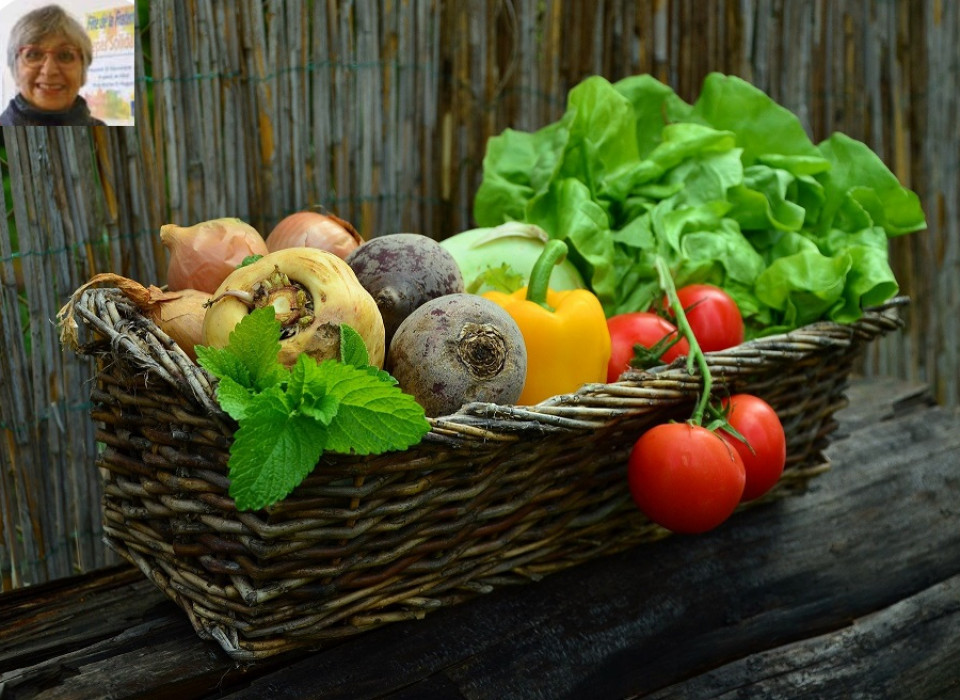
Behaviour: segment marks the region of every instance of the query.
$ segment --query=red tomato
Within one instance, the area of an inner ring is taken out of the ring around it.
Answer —
[[[634,445],[628,462],[628,481],[633,500],[649,519],[672,531],[680,533],[701,533],[718,526],[732,514],[740,501],[745,481],[744,465],[737,451],[718,435],[704,427],[681,423],[660,424],[644,433]]]
[[[671,335],[675,337],[677,330],[673,324],[651,312],[630,312],[611,317],[607,321],[611,339],[611,357],[608,364],[607,382],[613,382],[630,367],[630,361],[634,356],[634,346],[638,344],[650,348],[666,336]],[[661,356],[662,363],[667,364],[678,357],[689,354],[689,345],[686,339],[682,338]]]
[[[752,500],[764,494],[774,486],[782,474],[786,458],[786,437],[780,420],[773,407],[758,397],[747,394],[737,394],[723,400],[723,407],[729,407],[727,418],[730,425],[748,441],[749,446],[725,431],[718,431],[738,452],[745,466],[746,478],[742,501]]]
[[[744,325],[741,313],[736,303],[728,293],[716,286],[705,284],[692,284],[677,289],[677,295],[694,335],[703,352],[708,352],[726,349],[741,344],[744,338]],[[673,317],[668,302],[664,301],[664,308],[668,308],[669,316]]]

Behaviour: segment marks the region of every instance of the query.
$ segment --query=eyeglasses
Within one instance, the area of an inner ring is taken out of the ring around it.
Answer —
[[[20,48],[18,54],[24,65],[31,68],[36,68],[44,63],[47,55],[52,55],[56,63],[62,66],[70,66],[75,64],[82,59],[82,54],[78,48],[70,46],[62,46],[52,50],[44,50],[36,46],[28,45]]]

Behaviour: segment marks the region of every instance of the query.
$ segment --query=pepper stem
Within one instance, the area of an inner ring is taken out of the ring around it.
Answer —
[[[565,260],[568,250],[568,246],[563,240],[551,239],[546,245],[532,268],[526,294],[526,300],[535,303],[548,310],[554,310],[547,304],[547,292],[549,288],[549,282],[554,268]]]
[[[702,376],[703,390],[697,405],[689,422],[694,425],[701,425],[705,413],[708,406],[712,387],[712,377],[704,355],[690,326],[679,298],[670,272],[664,260],[658,256],[654,262],[659,276],[660,285],[667,297],[676,320],[676,324],[680,332],[688,341],[690,351],[687,362],[688,372],[692,373],[695,361]]]

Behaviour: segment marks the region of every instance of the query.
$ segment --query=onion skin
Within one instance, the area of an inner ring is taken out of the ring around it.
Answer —
[[[385,335],[382,317],[374,299],[360,284],[352,270],[342,259],[331,253],[311,248],[299,247],[272,252],[253,263],[232,272],[217,289],[204,317],[203,328],[203,344],[221,348],[228,344],[230,334],[238,323],[256,306],[273,304],[281,321],[290,315],[289,337],[282,337],[278,361],[290,368],[301,353],[307,353],[319,362],[328,359],[339,359],[340,343],[340,325],[346,323],[361,336],[367,349],[370,365],[382,368],[385,354]],[[312,303],[308,323],[297,322],[295,317],[307,307],[289,301],[297,295],[287,292],[288,288],[275,287],[268,293],[263,291],[262,283],[278,272],[287,276],[290,282],[302,286],[307,304]]]
[[[237,218],[222,218],[203,222],[187,227],[170,224],[163,225],[160,230],[161,241],[170,253],[167,280],[169,290],[195,289],[212,294],[230,273],[246,258],[253,255],[265,255],[269,252],[265,242],[257,230]]]
[[[82,292],[89,287],[108,284],[115,287],[139,308],[143,315],[151,320],[175,342],[191,360],[196,361],[195,345],[201,342],[202,326],[206,311],[205,305],[211,296],[207,293],[192,289],[165,291],[153,285],[146,287],[136,281],[114,273],[101,273],[95,275],[73,293],[70,299],[58,313],[61,331],[61,342],[71,347],[78,347],[78,329],[73,309]]]
[[[202,326],[206,311],[205,304],[211,298],[209,293],[193,289],[185,289],[174,292],[166,292],[163,299],[157,303],[156,312],[152,317],[155,323],[175,341],[193,361],[196,361],[195,345],[200,344],[202,340]]]
[[[364,242],[362,237],[349,222],[333,215],[312,211],[302,211],[290,215],[281,220],[266,238],[266,246],[270,252],[297,247],[309,247],[330,252],[343,259]]]

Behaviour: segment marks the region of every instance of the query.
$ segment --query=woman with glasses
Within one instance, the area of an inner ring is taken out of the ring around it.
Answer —
[[[78,93],[86,79],[87,69],[92,59],[92,43],[82,26],[57,5],[49,5],[27,13],[12,28],[7,51],[7,61],[19,91],[0,116],[0,125],[15,126],[43,126],[106,125],[102,121],[92,116],[86,102]]]

